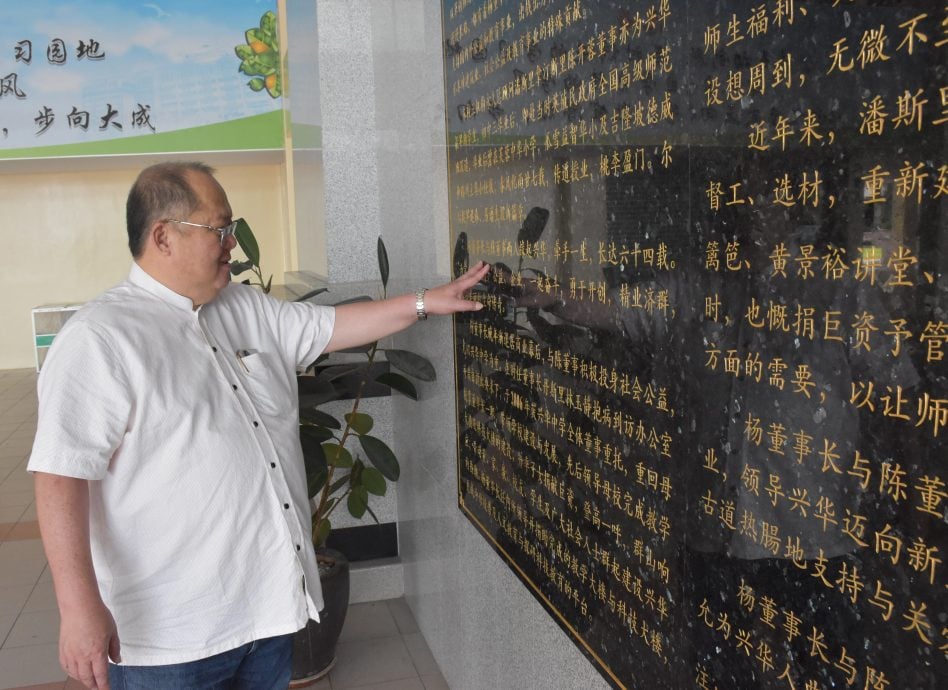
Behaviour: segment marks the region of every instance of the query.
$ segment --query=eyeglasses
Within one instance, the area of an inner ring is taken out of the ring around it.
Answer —
[[[242,218],[238,218],[227,225],[217,228],[207,225],[180,220],[172,219],[165,219],[161,222],[171,222],[189,226],[204,228],[219,235],[221,247],[223,245],[226,238],[234,235],[236,230],[237,225],[241,222]]]

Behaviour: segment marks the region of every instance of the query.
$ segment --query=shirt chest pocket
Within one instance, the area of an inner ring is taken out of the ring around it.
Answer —
[[[276,416],[288,415],[293,408],[291,398],[293,392],[288,385],[285,373],[273,356],[265,352],[251,351],[243,351],[239,358],[239,363],[242,367],[247,391],[253,402],[261,414]]]

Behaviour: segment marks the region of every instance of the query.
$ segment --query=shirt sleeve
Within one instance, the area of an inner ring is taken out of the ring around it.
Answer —
[[[273,311],[278,338],[289,360],[294,362],[297,368],[304,368],[314,361],[325,349],[332,335],[335,321],[335,310],[332,306],[318,305],[307,302],[294,302],[268,298]]]
[[[56,337],[42,368],[38,381],[38,411],[37,432],[27,470],[93,480],[103,478],[116,451],[121,445],[132,411],[132,392],[124,374],[120,360],[116,357],[105,338],[88,322],[73,318]]]

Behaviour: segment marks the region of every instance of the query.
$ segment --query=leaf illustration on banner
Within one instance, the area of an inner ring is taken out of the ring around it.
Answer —
[[[252,78],[248,81],[248,86],[255,92],[266,90],[273,99],[282,95],[282,80],[280,72],[280,60],[279,41],[276,16],[272,11],[268,11],[261,16],[259,27],[249,28],[245,33],[245,44],[235,45],[235,53],[241,60],[239,71]]]

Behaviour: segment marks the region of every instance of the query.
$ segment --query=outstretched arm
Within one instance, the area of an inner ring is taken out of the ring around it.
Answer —
[[[37,472],[34,477],[37,511],[44,547],[52,574],[61,618],[59,651],[61,664],[66,673],[82,682],[87,687],[108,690],[108,658],[119,661],[119,642],[113,617],[101,600],[92,563],[89,535],[89,501],[87,480]]]
[[[333,332],[325,352],[331,352],[366,344],[401,331],[417,320],[414,295],[402,295],[384,300],[354,303],[337,307]],[[480,310],[483,305],[475,301],[465,299],[464,295],[483,279],[489,269],[489,264],[481,262],[454,281],[426,291],[424,301],[426,313],[433,315],[447,315],[459,312]]]

